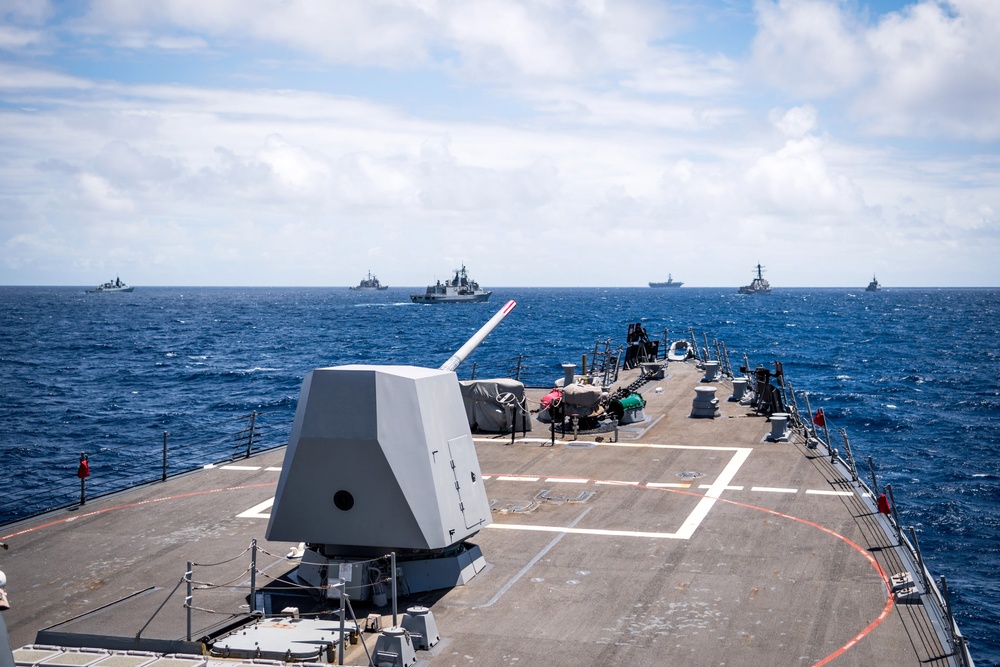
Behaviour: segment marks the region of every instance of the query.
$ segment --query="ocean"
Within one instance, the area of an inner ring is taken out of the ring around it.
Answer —
[[[290,426],[302,377],[311,368],[350,363],[408,364],[439,367],[509,298],[519,305],[458,370],[459,378],[510,376],[517,372],[528,386],[548,386],[562,375],[561,364],[590,356],[597,342],[624,345],[628,324],[640,321],[652,337],[689,338],[692,328],[699,345],[724,343],[733,366],[781,363],[800,401],[807,393],[812,409],[823,408],[832,433],[845,429],[858,462],[872,456],[880,484],[891,483],[902,523],[913,526],[930,570],[946,577],[956,615],[978,666],[1000,667],[1000,504],[1000,289],[909,288],[867,293],[861,288],[776,289],[769,296],[737,296],[735,288],[496,288],[489,304],[413,306],[404,287],[380,292],[353,292],[343,288],[196,288],[138,287],[134,293],[88,294],[76,287],[0,287],[0,462],[4,500],[0,500],[0,526],[46,508],[75,503],[81,489],[76,474],[82,452],[88,456],[90,494],[107,492],[124,484],[159,478],[166,441],[169,447],[168,473],[219,460],[219,452],[240,452],[244,442],[235,436],[253,411],[265,446],[283,442]]]

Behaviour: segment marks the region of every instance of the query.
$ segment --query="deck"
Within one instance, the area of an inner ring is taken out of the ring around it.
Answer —
[[[861,497],[823,448],[809,449],[798,433],[788,442],[769,442],[770,423],[747,406],[726,400],[733,389],[727,380],[715,382],[721,415],[714,419],[691,419],[692,400],[703,373],[693,362],[667,364],[666,377],[643,385],[645,420],[610,433],[557,436],[553,446],[545,426],[536,422],[528,436],[475,436],[477,450],[495,521],[475,537],[489,565],[466,586],[400,600],[400,610],[417,603],[432,608],[442,639],[433,649],[417,653],[421,665],[818,665],[948,665],[948,651],[937,638],[935,619],[921,604],[894,604],[886,578],[908,567],[870,498]],[[56,626],[48,635],[110,632],[121,637],[182,639],[186,632],[183,578],[188,560],[198,564],[195,569],[193,637],[197,638],[247,613],[250,580],[247,550],[253,538],[259,544],[257,588],[295,567],[285,556],[294,545],[268,542],[263,537],[283,453],[279,449],[230,466],[213,467],[10,526],[0,531],[10,551],[0,552],[13,608],[4,615],[14,647],[35,643],[38,630]],[[354,609],[360,619],[375,611],[388,621],[389,608],[357,602]],[[362,645],[349,646],[347,664],[368,664]],[[361,638],[372,647],[375,634]]]

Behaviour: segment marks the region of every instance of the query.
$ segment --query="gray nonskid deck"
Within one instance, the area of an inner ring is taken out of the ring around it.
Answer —
[[[769,423],[742,404],[728,402],[729,383],[716,383],[722,416],[713,420],[688,417],[701,372],[691,363],[670,364],[668,378],[642,386],[646,421],[620,429],[617,443],[606,433],[545,446],[549,434],[541,424],[526,438],[476,436],[477,449],[490,500],[495,500],[494,523],[475,536],[490,566],[465,587],[401,600],[401,608],[417,602],[433,608],[442,643],[417,657],[425,664],[528,665],[630,664],[752,665],[809,665],[831,661],[838,665],[945,665],[945,652],[922,605],[891,605],[881,571],[890,574],[906,566],[870,505],[855,493],[839,468],[794,437],[791,443],[768,443]],[[14,646],[33,643],[37,631],[152,586],[156,588],[129,606],[114,606],[114,622],[123,636],[136,632],[183,577],[186,562],[217,563],[234,558],[256,538],[264,550],[257,567],[267,572],[259,586],[295,567],[283,557],[293,545],[265,542],[263,535],[283,453],[275,451],[231,466],[209,469],[6,528],[10,550],[2,556],[13,608],[5,615]],[[204,575],[229,586],[195,590],[196,626],[204,629],[246,611],[246,560]],[[182,589],[147,629],[152,635],[183,637]],[[96,631],[112,617],[82,617],[72,630]],[[350,647],[349,662],[366,664],[361,646]],[[359,617],[374,610],[357,605]]]

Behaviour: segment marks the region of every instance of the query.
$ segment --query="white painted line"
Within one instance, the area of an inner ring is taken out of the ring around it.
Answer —
[[[750,489],[754,491],[776,493],[797,493],[798,489],[787,488],[765,487],[761,487],[755,486]]]
[[[519,443],[540,444],[547,444],[551,442],[551,438],[516,438],[515,442]],[[495,443],[510,444],[509,434],[507,438],[478,438],[474,437],[473,442],[490,443]],[[557,437],[555,442],[559,444],[563,444],[563,441]]]
[[[481,478],[484,480],[488,480],[492,479],[492,476],[490,475],[485,475]]]
[[[561,483],[588,483],[590,480],[586,478],[567,478],[553,477],[549,477],[545,479],[546,482]]]
[[[646,484],[647,487],[656,488],[682,488],[686,489],[691,487],[691,483],[659,483],[651,482]]]
[[[669,533],[613,530],[570,528],[555,526],[548,526],[517,524],[506,524],[490,523],[487,528],[541,532],[547,532],[599,536],[628,537],[640,537],[662,539],[684,539],[677,534]]]
[[[821,490],[810,490],[805,491],[806,494],[819,495],[842,496],[850,496],[854,495],[853,492],[847,491]]]
[[[264,469],[266,470],[264,471],[273,472],[281,472],[282,468],[280,467],[268,467]]]
[[[640,483],[636,481],[627,481],[607,480],[594,482],[598,485],[606,485],[629,486],[636,486]]]
[[[273,504],[274,498],[273,497],[257,505],[238,515],[237,518],[252,518],[269,519],[270,515],[268,511]]]
[[[259,466],[251,466],[229,465],[224,465],[219,468],[224,470],[247,471],[256,471],[262,468]]]
[[[726,486],[724,490],[740,491],[744,490],[744,486],[734,486]],[[701,484],[698,488],[704,489],[708,489],[713,487],[711,485]]]
[[[495,478],[499,481],[519,481],[536,482],[541,478],[537,477],[530,477],[508,476],[498,476]]]
[[[689,445],[670,445],[650,443],[612,442],[602,442],[598,443],[594,442],[595,446],[614,447],[643,448],[664,449],[698,450],[707,451],[739,451],[747,448],[735,447],[703,446]]]
[[[689,539],[694,533],[722,493],[728,486],[752,451],[752,448],[735,448],[734,455],[717,479],[706,492],[705,496],[685,520],[677,534],[680,539]]]

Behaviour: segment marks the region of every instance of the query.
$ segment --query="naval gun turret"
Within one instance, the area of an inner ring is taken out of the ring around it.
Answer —
[[[339,597],[338,581],[343,578],[353,599],[366,599],[379,580],[390,574],[372,561],[395,552],[397,571],[410,592],[440,589],[466,583],[487,565],[480,548],[468,540],[491,521],[490,509],[455,369],[517,304],[511,300],[439,369],[405,366],[347,365],[313,370],[304,378],[266,535],[269,540],[307,543],[296,577],[328,592],[330,597]]]

